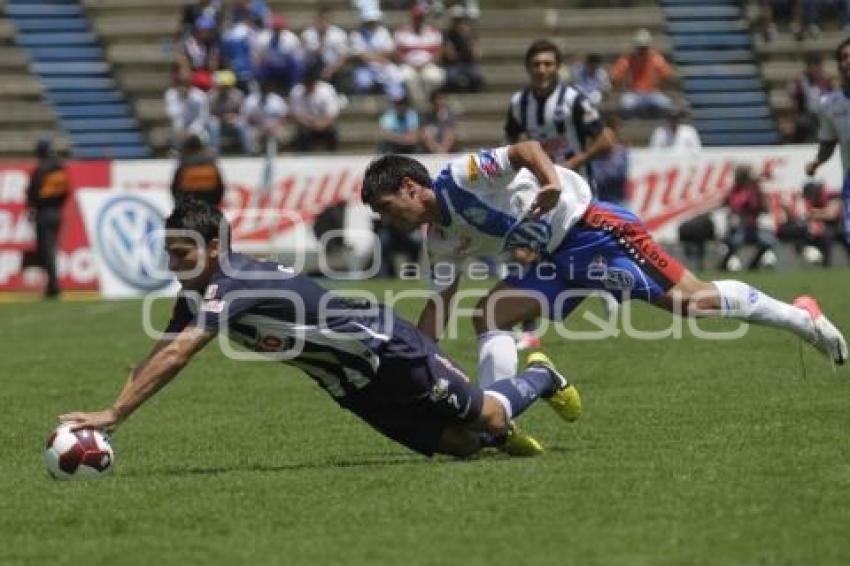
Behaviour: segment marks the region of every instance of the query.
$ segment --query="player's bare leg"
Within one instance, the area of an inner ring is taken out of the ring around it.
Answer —
[[[689,271],[685,271],[684,275],[678,284],[673,287],[655,304],[672,312],[686,316],[719,317],[733,318],[757,324],[790,330],[819,349],[833,362],[842,364],[849,358],[846,340],[838,329],[822,314],[816,301],[810,297],[799,297],[791,304],[780,301],[747,284],[735,280],[703,281]]]

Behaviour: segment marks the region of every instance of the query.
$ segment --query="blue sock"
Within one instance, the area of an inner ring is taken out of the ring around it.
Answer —
[[[497,448],[503,446],[505,443],[507,438],[507,434],[502,434],[496,435],[491,433],[485,432],[480,432],[479,435],[479,440],[481,447],[486,447]]]
[[[508,411],[510,418],[516,418],[541,396],[546,397],[550,396],[554,393],[556,385],[550,371],[544,367],[533,366],[514,378],[498,380],[486,388],[484,392],[490,392],[500,400]]]

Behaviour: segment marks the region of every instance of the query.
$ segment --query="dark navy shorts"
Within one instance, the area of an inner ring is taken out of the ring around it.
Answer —
[[[391,340],[380,353],[380,362],[375,379],[356,396],[351,397],[347,407],[382,434],[419,453],[430,456],[436,452],[443,433],[447,427],[471,423],[479,418],[483,404],[483,391],[469,381],[458,366],[441,352],[435,343],[423,335],[409,322],[396,318]]]

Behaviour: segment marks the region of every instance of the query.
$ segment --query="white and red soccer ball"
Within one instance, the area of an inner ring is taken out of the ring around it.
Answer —
[[[55,479],[62,480],[94,479],[102,477],[110,473],[114,463],[114,453],[107,435],[95,429],[83,429],[72,431],[68,425],[61,425],[48,436],[44,457],[48,473]]]

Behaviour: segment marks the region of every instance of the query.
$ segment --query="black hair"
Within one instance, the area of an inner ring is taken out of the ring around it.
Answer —
[[[850,45],[850,37],[848,37],[839,44],[835,51],[835,60],[839,65],[841,61],[841,54],[844,48]]]
[[[364,176],[361,193],[361,198],[364,203],[368,204],[381,194],[394,193],[398,191],[402,182],[405,177],[409,178],[418,184],[427,187],[431,188],[431,179],[427,170],[421,163],[414,159],[406,156],[394,154],[388,154],[373,160],[367,168]]]
[[[204,144],[201,138],[196,134],[191,134],[184,140],[182,149],[184,153],[190,153],[192,154],[201,152],[204,148]]]
[[[225,251],[229,250],[230,232],[229,224],[219,209],[190,195],[179,194],[176,199],[175,208],[165,222],[166,230],[182,231],[196,233],[207,244],[214,239],[219,239],[220,250]]]
[[[598,65],[602,63],[602,56],[598,53],[591,53],[586,56],[586,63],[591,64],[596,64]]]
[[[536,56],[537,54],[545,52],[551,52],[555,54],[556,64],[560,65],[562,61],[562,55],[558,46],[549,40],[545,39],[540,39],[533,42],[526,51],[525,60],[525,66],[528,67],[532,58]]]

